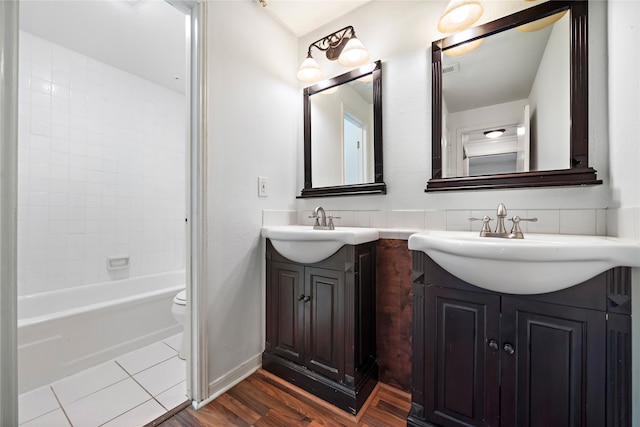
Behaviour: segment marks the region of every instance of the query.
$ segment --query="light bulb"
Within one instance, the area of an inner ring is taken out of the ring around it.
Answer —
[[[483,12],[483,8],[478,0],[451,0],[445,11],[439,20],[437,26],[439,32],[446,33],[452,33],[464,30],[469,27],[479,19]]]
[[[354,67],[359,66],[367,62],[371,55],[361,41],[355,37],[350,38],[340,54],[337,61],[343,66],[348,67]]]
[[[298,80],[305,82],[316,82],[322,79],[324,74],[318,63],[309,55],[303,62],[299,68],[296,76]]]
[[[443,50],[443,53],[449,56],[458,56],[466,54],[474,50],[482,43],[484,39],[478,39],[470,42],[464,43],[455,47]]]
[[[493,139],[500,137],[505,131],[505,129],[494,129],[496,130],[485,131],[484,134],[487,137]]]
[[[464,5],[455,9],[450,12],[450,18],[453,23],[459,24],[463,22],[469,16],[470,10],[470,6],[466,5]]]

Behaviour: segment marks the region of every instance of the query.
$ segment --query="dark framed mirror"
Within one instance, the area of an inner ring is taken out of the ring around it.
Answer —
[[[304,89],[303,97],[304,107],[304,188],[298,198],[372,194],[386,194],[386,186],[383,180],[382,141],[382,72],[381,61],[376,61],[336,77],[323,81]]]
[[[489,23],[463,31],[432,43],[432,177],[427,184],[425,192],[439,191],[602,184],[588,160],[588,71],[587,0],[571,1],[549,1]]]

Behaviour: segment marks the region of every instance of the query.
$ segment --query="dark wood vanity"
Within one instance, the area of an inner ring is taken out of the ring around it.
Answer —
[[[601,426],[614,427],[631,426],[631,274],[629,268],[623,267],[612,269],[578,285],[557,292],[535,295],[511,295],[495,293],[471,285],[448,273],[421,251],[413,253],[413,332],[412,405],[407,424],[411,426]]]
[[[278,253],[267,238],[266,245],[266,342],[262,359],[263,369],[276,375],[334,405],[355,415],[376,385],[378,377],[378,367],[376,361],[375,276],[375,254],[376,242],[344,246],[326,260],[312,264],[295,263]]]

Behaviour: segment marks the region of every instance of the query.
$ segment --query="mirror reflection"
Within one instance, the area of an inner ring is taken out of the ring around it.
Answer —
[[[555,15],[482,38],[470,52],[459,54],[460,46],[442,50],[442,173],[445,178],[566,169],[571,167],[570,120],[570,14],[565,10]]]
[[[381,61],[376,61],[362,66],[349,72],[304,89],[304,132],[305,186],[299,198],[311,197],[361,194],[386,194],[386,187],[383,181],[382,152],[382,78]]]
[[[347,83],[324,90],[310,96],[311,110],[313,125],[311,130],[312,150],[312,181],[315,187],[321,187],[370,183],[374,183],[373,128],[373,89],[371,73],[365,76]]]

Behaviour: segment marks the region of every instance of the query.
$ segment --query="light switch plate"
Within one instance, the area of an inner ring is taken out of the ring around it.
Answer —
[[[261,197],[267,197],[268,194],[267,189],[267,177],[260,177],[259,175],[258,180],[258,196]]]

